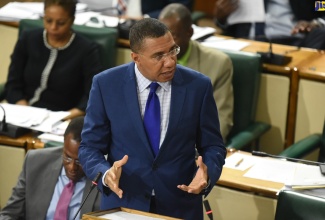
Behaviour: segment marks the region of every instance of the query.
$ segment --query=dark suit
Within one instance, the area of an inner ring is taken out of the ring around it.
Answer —
[[[0,219],[3,220],[24,219],[28,220],[37,219],[45,219],[59,175],[60,175],[62,167],[62,147],[53,147],[44,149],[32,150],[28,151],[24,163],[23,169],[18,179],[17,185],[13,188],[13,192],[6,205],[0,212]],[[97,190],[93,190],[89,196],[80,212],[80,216],[85,213],[97,210],[99,210],[100,196]],[[87,180],[82,199],[85,199],[92,181]]]
[[[177,184],[190,184],[196,171],[195,154],[195,145],[203,158],[204,163],[208,166],[208,175],[212,183],[206,192],[209,192],[220,176],[226,153],[219,129],[219,123],[217,110],[213,96],[212,86],[209,78],[193,70],[177,65],[175,75],[171,83],[171,103],[169,121],[167,132],[156,159],[153,154],[144,128],[138,101],[136,79],[134,69],[134,62],[110,69],[98,74],[94,77],[86,114],[84,128],[82,134],[82,140],[79,151],[79,158],[88,177],[93,178],[99,172],[103,173],[109,169],[115,160],[120,160],[125,155],[129,156],[128,162],[123,166],[119,186],[123,191],[123,198],[119,200],[118,196],[100,183],[99,186],[103,193],[101,209],[106,209],[116,207],[126,207],[139,210],[149,211],[152,189],[155,193],[157,212],[160,214],[187,219],[199,220],[203,219],[202,196],[187,193],[177,188]],[[102,155],[108,154],[107,161]]]

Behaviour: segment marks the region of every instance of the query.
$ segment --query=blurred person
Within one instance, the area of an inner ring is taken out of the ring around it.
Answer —
[[[227,20],[230,15],[236,13],[239,7],[240,0],[217,0],[214,9],[214,15],[218,26],[222,28],[225,34],[235,37],[246,38],[250,38],[262,41],[270,41],[275,43],[319,49],[325,49],[325,12],[315,11],[315,5],[317,2],[311,2],[307,0],[296,1],[292,0],[264,0],[265,14],[265,18],[264,23],[240,23],[229,25],[227,24]],[[256,9],[246,8],[246,14],[253,13]],[[252,35],[252,30],[255,30],[255,34]]]
[[[145,18],[136,22],[130,31],[130,45],[133,62],[109,69],[98,74],[94,78],[87,108],[79,153],[79,158],[87,176],[93,179],[99,171],[104,174],[102,180],[98,185],[102,193],[101,210],[117,207],[123,207],[190,220],[203,220],[202,194],[207,196],[219,178],[225,161],[226,152],[219,127],[218,111],[214,100],[211,82],[208,77],[196,71],[177,64],[177,55],[180,49],[166,26],[155,18]],[[195,159],[196,149],[201,156]]]
[[[175,2],[183,4],[191,10],[193,6],[194,2],[193,0],[165,0],[161,1],[143,0],[109,0],[105,1],[101,0],[79,0],[79,2],[87,4],[89,9],[102,12],[105,14],[114,15],[118,12],[121,14],[128,14],[129,17],[140,18],[143,16],[146,17],[158,18],[159,14],[163,7],[171,3],[175,3]]]
[[[0,220],[31,219],[41,219],[56,220],[55,214],[57,205],[65,185],[72,181],[75,185],[72,198],[71,198],[68,209],[68,220],[73,219],[82,202],[88,193],[92,182],[86,178],[78,159],[78,149],[80,144],[82,127],[83,128],[84,116],[73,118],[67,128],[64,135],[64,147],[58,147],[30,150],[27,152],[22,171],[19,176],[17,184],[13,189],[13,192],[6,205],[0,212]],[[100,199],[100,195],[97,190],[93,190],[84,204],[76,219],[80,219],[82,214],[94,211],[99,209]]]
[[[27,105],[44,108],[54,111],[68,111],[72,114],[67,118],[72,118],[78,116],[83,115],[87,104],[92,77],[103,69],[100,62],[98,46],[74,32],[72,28],[77,3],[73,0],[45,0],[44,5],[44,29],[35,29],[28,31],[22,33],[17,42],[12,55],[7,81],[5,87],[6,100],[12,104]]]
[[[177,62],[180,64],[196,70],[204,74],[210,78],[212,83],[214,99],[217,105],[219,117],[221,133],[225,140],[233,124],[233,90],[232,85],[233,67],[230,58],[224,53],[216,49],[203,46],[198,42],[191,40],[193,33],[191,14],[189,10],[181,4],[173,3],[165,7],[162,11],[158,19],[165,24],[171,32],[175,42],[181,48],[180,52],[177,56]]]

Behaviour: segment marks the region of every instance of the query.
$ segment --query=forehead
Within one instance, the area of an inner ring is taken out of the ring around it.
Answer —
[[[48,6],[45,10],[45,16],[49,16],[53,17],[64,18],[69,17],[69,15],[68,11],[63,8],[62,6],[56,5],[52,5]]]
[[[161,52],[169,52],[170,49],[175,46],[175,43],[173,38],[170,32],[167,32],[165,35],[158,38],[148,38],[144,39],[142,49],[141,51],[142,53],[153,54]]]

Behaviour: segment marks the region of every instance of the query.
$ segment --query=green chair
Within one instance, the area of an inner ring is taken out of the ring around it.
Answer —
[[[325,220],[325,198],[312,195],[309,195],[298,192],[292,191],[281,191],[279,194],[277,205],[276,209],[275,220]]]
[[[116,28],[111,28],[107,27],[103,28],[97,28],[79,25],[73,25],[72,29],[73,28],[75,32],[96,43],[99,45],[101,62],[104,68],[110,68],[116,66],[117,48],[117,40],[118,34]],[[43,20],[38,20],[24,19],[20,21],[19,28],[19,34],[26,30],[43,27]]]
[[[6,83],[0,83],[0,102],[4,100],[5,96],[4,90],[5,84]]]
[[[260,136],[270,129],[271,126],[267,123],[255,121],[255,117],[260,84],[262,65],[260,56],[252,53],[242,52],[224,51],[231,59],[233,64],[233,80],[234,102],[234,124],[232,129],[226,139],[226,147],[229,148],[241,149],[245,147],[250,147],[254,145],[256,149],[258,149]]]
[[[290,146],[279,154],[281,156],[295,158],[302,158],[306,156],[312,152],[317,149],[320,149],[318,160],[320,162],[325,162],[325,120],[324,122],[323,133],[321,134],[314,134],[310,135],[294,144]]]

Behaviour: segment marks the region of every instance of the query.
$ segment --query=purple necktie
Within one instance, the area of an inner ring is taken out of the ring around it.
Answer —
[[[68,218],[68,209],[74,190],[75,184],[71,179],[70,182],[67,184],[65,186],[60,196],[56,209],[54,216],[54,220],[67,220]]]
[[[156,91],[159,85],[155,82],[154,82],[150,84],[150,90],[146,105],[144,117],[144,124],[146,131],[148,137],[153,151],[155,156],[158,154],[160,141],[160,104],[158,96],[157,97]]]

